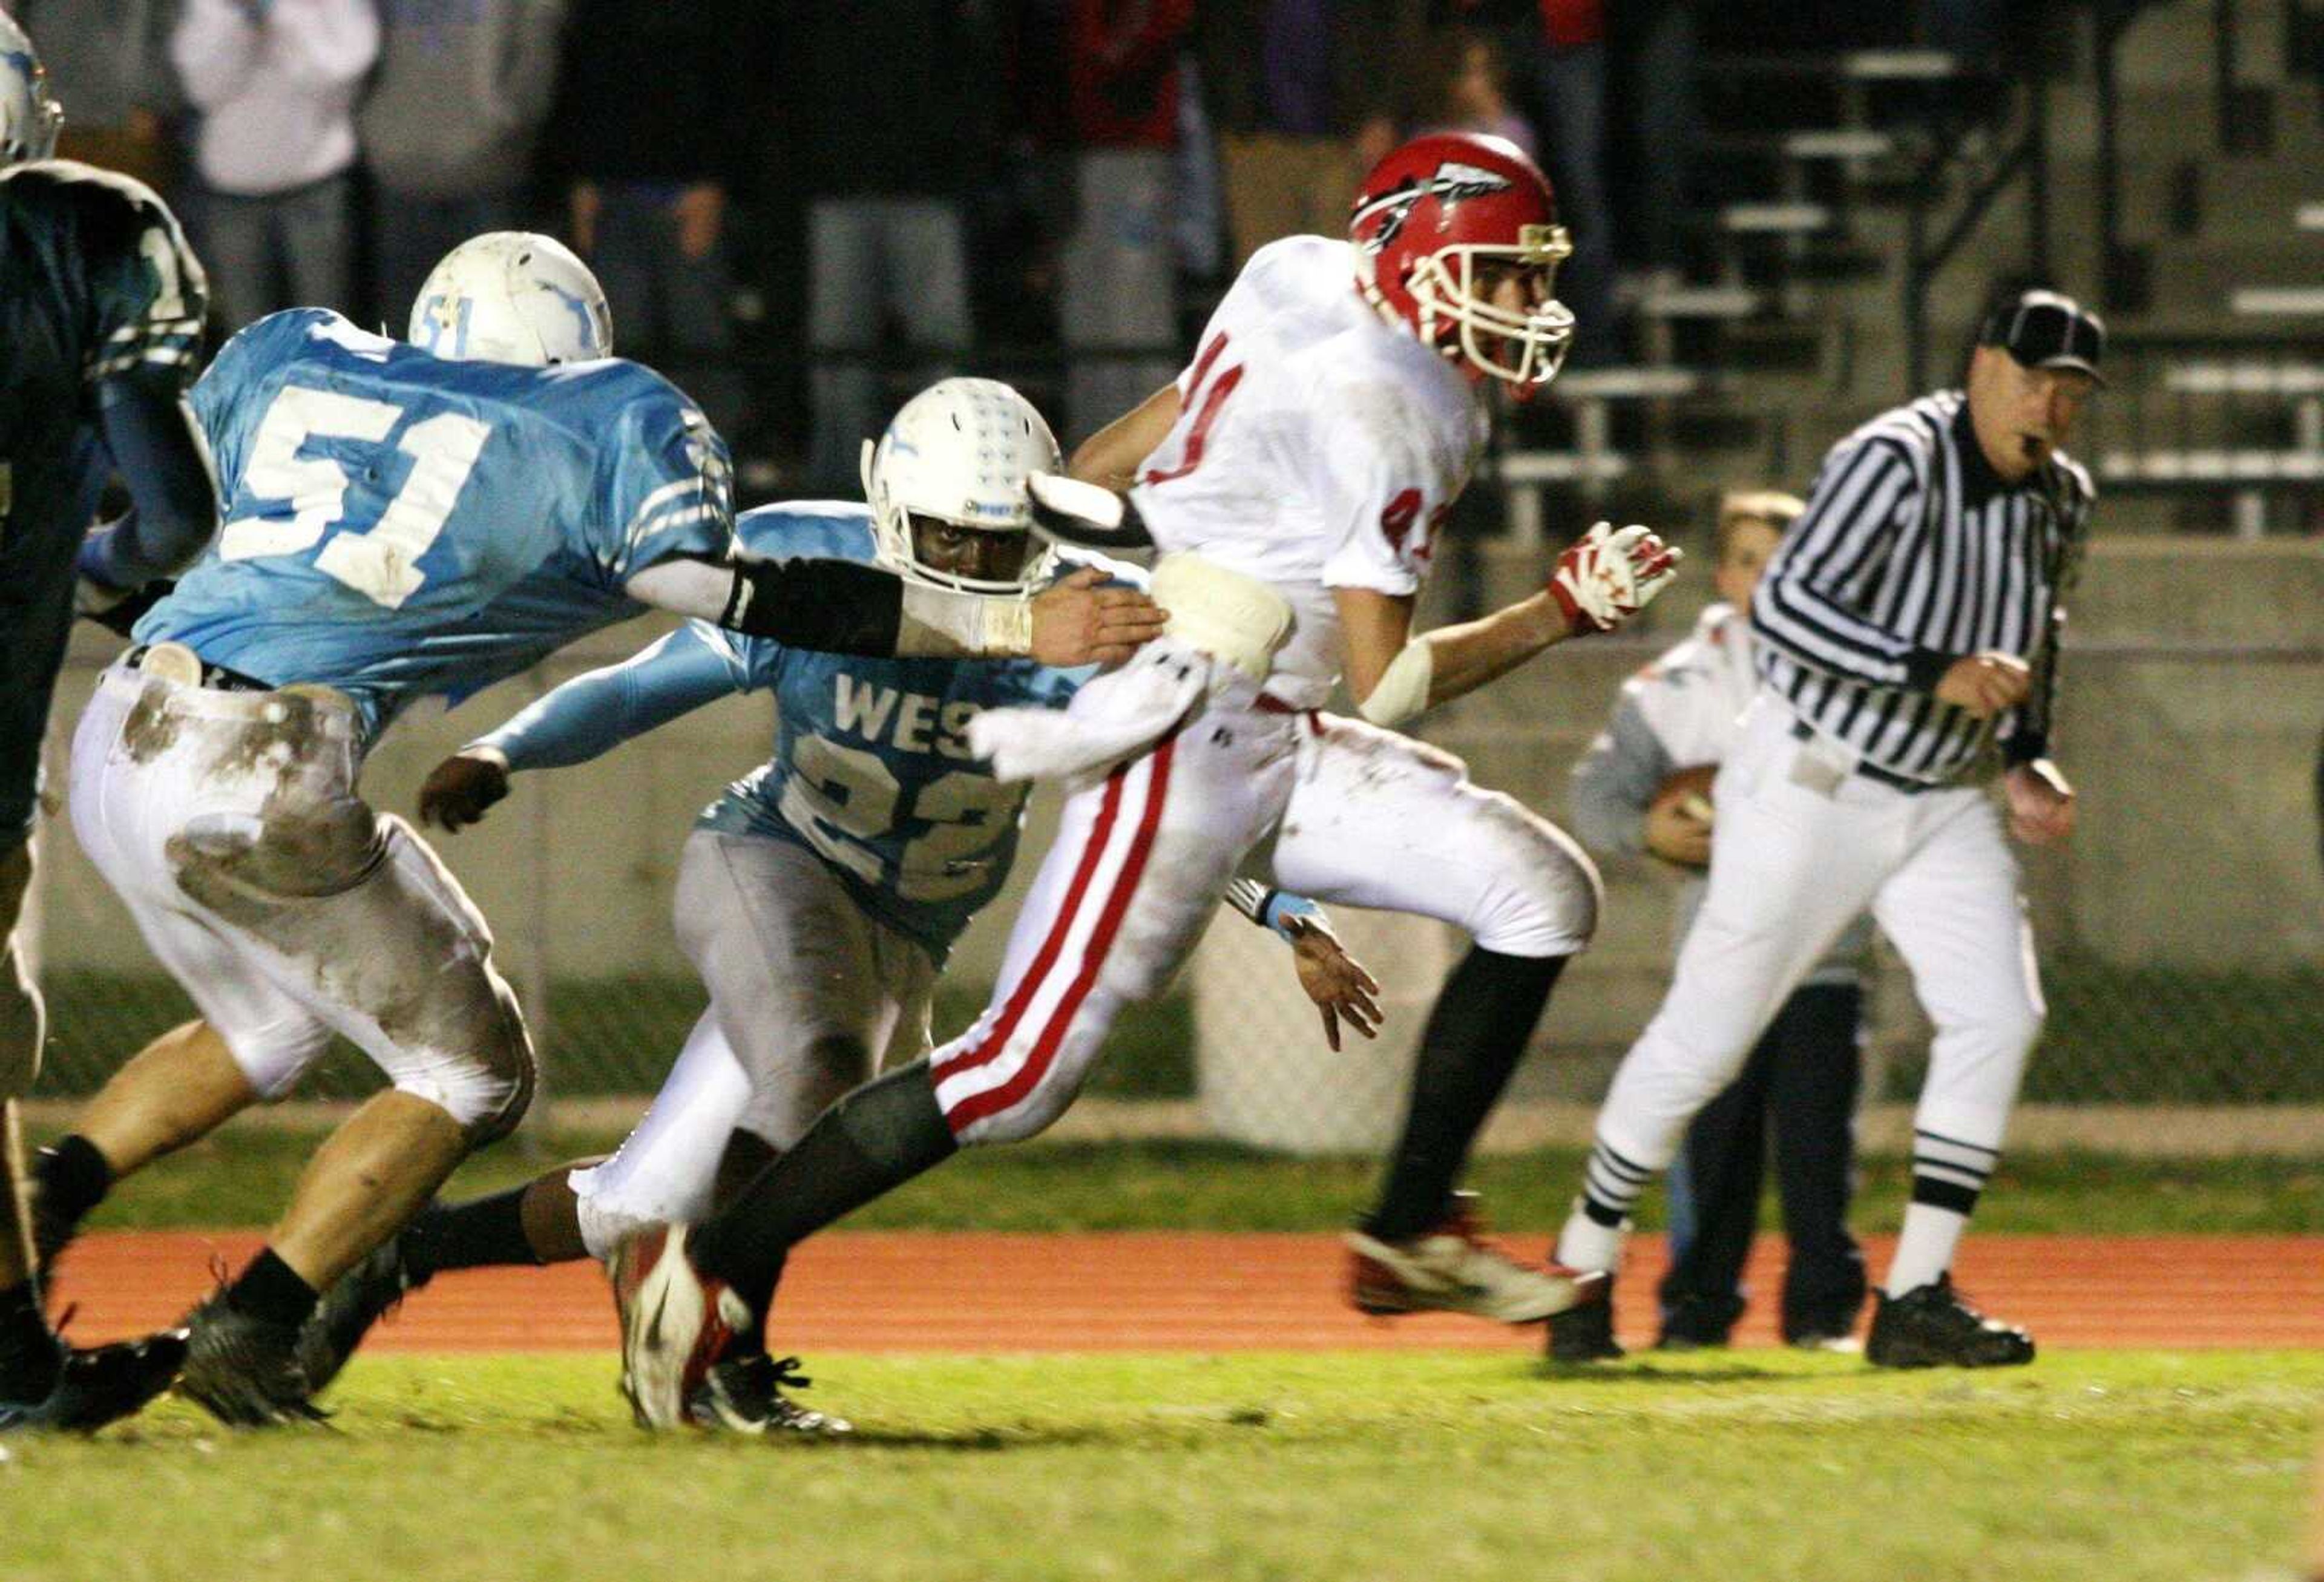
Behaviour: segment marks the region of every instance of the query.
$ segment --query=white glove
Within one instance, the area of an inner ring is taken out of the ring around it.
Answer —
[[[1571,631],[1577,636],[1610,630],[1639,612],[1673,580],[1683,555],[1644,526],[1629,525],[1617,531],[1602,520],[1561,554],[1547,587],[1563,612]]]

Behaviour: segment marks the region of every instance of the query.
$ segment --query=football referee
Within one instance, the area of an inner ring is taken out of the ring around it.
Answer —
[[[2048,757],[2061,617],[2057,600],[2082,550],[2093,496],[2089,474],[2060,448],[2098,381],[2105,333],[2098,317],[2057,293],[2037,290],[2010,299],[1983,325],[1962,391],[1938,391],[1880,415],[1836,445],[1752,598],[1751,630],[1760,685],[1714,787],[1716,817],[1708,893],[1660,1010],[1622,1064],[1600,1117],[1582,1200],[1558,1241],[1556,1261],[1580,1269],[1613,1269],[1626,1216],[1654,1173],[1669,1166],[1692,1117],[1731,1081],[1775,1011],[1856,915],[1868,907],[1904,959],[1936,1034],[1915,1117],[1913,1197],[1866,1347],[1870,1362],[1889,1366],[2011,1365],[2031,1360],[2034,1345],[2023,1330],[1982,1317],[1954,1291],[1947,1274],[1967,1220],[1991,1172],[2043,1010],[2013,854],[1987,782],[2001,772],[2010,832],[2031,844],[2063,840],[2074,825],[2073,790]]]

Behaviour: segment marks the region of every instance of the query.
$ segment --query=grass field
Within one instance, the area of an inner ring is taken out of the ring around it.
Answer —
[[[907,1579],[1018,1577],[1427,1578],[1535,1577],[1569,1582],[2010,1578],[2174,1582],[2289,1576],[2324,1369],[2319,1354],[2080,1354],[2006,1375],[1877,1375],[1848,1359],[1755,1353],[1636,1363],[1584,1378],[1550,1376],[1524,1357],[1429,1353],[1388,1358],[1328,1354],[1092,1357],[819,1357],[813,1401],[856,1418],[852,1442],[780,1445],[636,1433],[599,1358],[364,1358],[347,1375],[331,1430],[238,1437],[177,1403],[96,1442],[14,1441],[0,1475],[0,1525],[10,1577],[97,1582],[251,1577],[558,1579],[663,1574]]]
[[[854,1418],[861,1431],[844,1444],[757,1444],[632,1430],[604,1354],[364,1357],[335,1393],[329,1430],[239,1436],[174,1401],[95,1440],[0,1444],[0,1552],[11,1578],[622,1578],[666,1569],[809,1578],[1506,1578],[1568,1582],[1909,1582],[1999,1578],[2250,1582],[2292,1578],[2324,1385],[2324,1352],[2048,1352],[2034,1368],[1994,1375],[1876,1373],[1856,1360],[1761,1350],[1634,1361],[1582,1376],[1546,1374],[1531,1350],[990,1356],[816,1351],[808,1403]],[[973,1151],[848,1222],[859,1228],[1331,1230],[1374,1190],[1372,1160],[1282,1161],[1211,1143],[1142,1142]],[[2033,1154],[2011,1157],[1978,1215],[1984,1232],[2314,1232],[2324,1162]],[[124,1187],[99,1226],[235,1226],[271,1219],[318,1138],[264,1127],[236,1127]],[[1544,1231],[1559,1219],[1580,1156],[1551,1150],[1480,1159],[1472,1173],[1501,1225]],[[451,1196],[491,1191],[615,1139],[572,1133],[492,1151],[463,1170]],[[1868,1230],[1895,1223],[1903,1162],[1868,1159],[1857,1221]]]

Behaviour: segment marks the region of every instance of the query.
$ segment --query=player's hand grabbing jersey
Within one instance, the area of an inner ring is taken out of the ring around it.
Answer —
[[[522,669],[585,632],[641,612],[623,587],[636,573],[671,556],[724,556],[731,547],[733,523],[725,445],[680,391],[650,370],[618,358],[545,369],[447,360],[363,331],[325,309],[298,309],[268,317],[235,337],[195,390],[194,406],[216,456],[225,509],[217,546],[135,629],[140,641],[185,641],[209,661],[273,684],[322,682],[351,695],[374,735],[415,696],[438,693],[456,700]]]
[[[170,211],[150,189],[131,179],[67,161],[44,161],[0,170],[0,346],[5,346],[5,373],[0,380],[0,582],[7,602],[62,599],[81,538],[94,519],[108,466],[98,437],[97,387],[109,379],[148,381],[174,394],[192,380],[207,299],[207,282]]]
[[[1181,418],[1148,462],[1132,495],[1159,547],[1190,552],[1271,584],[1292,602],[1296,623],[1267,690],[1298,708],[1323,704],[1340,670],[1341,647],[1330,588],[1354,586],[1398,596],[1416,593],[1425,576],[1443,516],[1464,485],[1486,439],[1487,418],[1469,382],[1442,356],[1384,326],[1355,290],[1353,253],[1347,243],[1305,235],[1274,243],[1255,254],[1208,322],[1193,363],[1180,378]]]
[[[1028,786],[999,784],[966,746],[967,723],[985,708],[1063,706],[1088,672],[1056,670],[1029,660],[970,661],[934,658],[867,658],[794,648],[696,621],[624,664],[571,681],[483,740],[519,770],[575,763],[718,697],[762,690],[775,694],[779,717],[773,755],[705,812],[703,825],[807,845],[842,876],[872,915],[922,944],[939,964],[975,913],[997,893],[1013,861]],[[833,558],[871,565],[875,558],[869,509],[846,502],[798,502],[749,510],[736,521],[742,554],[759,559]],[[1129,579],[1140,575],[1109,562],[1097,563]]]

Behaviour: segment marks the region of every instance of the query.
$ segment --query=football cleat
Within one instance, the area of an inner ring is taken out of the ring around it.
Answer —
[[[1588,1287],[1604,1283],[1602,1276],[1525,1264],[1483,1240],[1471,1193],[1458,1193],[1446,1220],[1416,1237],[1391,1243],[1354,1229],[1344,1237],[1351,1252],[1350,1300],[1360,1311],[1378,1316],[1431,1311],[1455,1311],[1517,1325],[1538,1321],[1591,1300]]]
[[[372,1327],[401,1303],[406,1294],[427,1284],[429,1275],[413,1274],[405,1261],[400,1237],[392,1237],[374,1251],[330,1287],[300,1332],[298,1357],[311,1393],[319,1393],[345,1366]]]
[[[726,1358],[737,1337],[754,1329],[754,1317],[742,1299],[723,1282],[700,1273],[687,1257],[687,1228],[659,1226],[625,1239],[615,1248],[608,1268],[622,1329],[622,1370],[621,1386],[640,1428],[663,1430],[689,1421],[689,1405],[708,1384],[712,1367]]]
[[[1873,1366],[1897,1368],[1936,1366],[1981,1367],[2025,1365],[2034,1359],[2035,1345],[2026,1330],[1985,1316],[1957,1294],[1947,1274],[1897,1298],[1879,1292],[1865,1354]]]
[[[796,1356],[775,1360],[762,1351],[730,1357],[711,1366],[703,1385],[687,1400],[687,1420],[703,1428],[748,1435],[832,1437],[852,1433],[853,1424],[847,1420],[804,1407],[786,1396],[782,1390],[807,1388],[813,1381],[796,1371],[801,1361]]]
[[[0,1434],[37,1429],[88,1433],[134,1413],[171,1386],[185,1360],[189,1338],[184,1329],[172,1329],[137,1340],[67,1352],[56,1384],[40,1403],[0,1403]]]
[[[300,1326],[261,1319],[233,1307],[223,1288],[196,1308],[187,1320],[188,1340],[184,1364],[176,1384],[177,1391],[232,1427],[265,1427],[324,1420],[329,1415],[310,1403],[312,1392],[300,1357]]]

